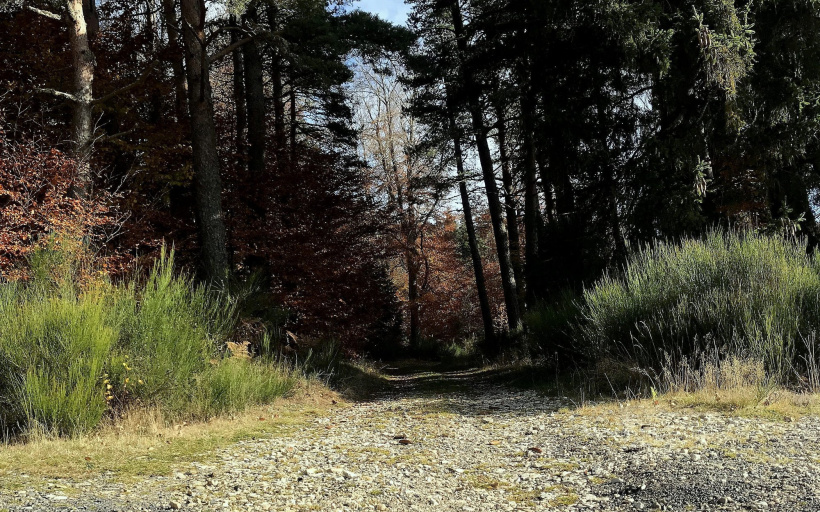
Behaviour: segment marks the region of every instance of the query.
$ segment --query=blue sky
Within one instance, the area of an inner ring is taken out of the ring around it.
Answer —
[[[374,13],[391,22],[403,25],[406,21],[407,14],[409,10],[408,6],[404,4],[404,0],[362,0],[354,5],[362,10]]]

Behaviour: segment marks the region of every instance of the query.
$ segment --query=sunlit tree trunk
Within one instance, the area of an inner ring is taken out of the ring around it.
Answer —
[[[91,145],[93,141],[94,126],[92,114],[93,102],[93,85],[96,62],[89,43],[89,27],[93,30],[96,22],[88,23],[85,15],[93,13],[93,7],[88,4],[89,0],[68,0],[67,7],[69,18],[69,37],[73,62],[74,80],[74,97],[72,131],[73,151],[78,163],[78,172],[77,181],[72,194],[78,197],[85,197],[89,192],[92,182],[90,160]]]

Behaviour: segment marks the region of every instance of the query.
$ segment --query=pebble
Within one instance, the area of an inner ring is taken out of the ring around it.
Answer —
[[[157,512],[162,510],[223,511],[411,511],[431,512],[585,510],[618,511],[649,510],[781,510],[813,512],[820,510],[820,499],[810,490],[820,488],[820,419],[808,416],[792,422],[729,417],[713,412],[690,416],[633,403],[628,407],[577,408],[570,400],[488,383],[465,383],[462,389],[445,394],[416,393],[412,376],[393,379],[397,389],[347,407],[333,408],[291,434],[244,441],[218,451],[209,462],[181,465],[168,477],[150,477],[137,486],[116,483],[112,474],[73,484],[71,500],[54,492],[69,485],[67,481],[51,481],[51,493],[33,487],[13,492],[0,489],[0,510],[50,511],[58,500],[63,510],[119,510],[123,512]],[[413,444],[399,445],[397,432]]]

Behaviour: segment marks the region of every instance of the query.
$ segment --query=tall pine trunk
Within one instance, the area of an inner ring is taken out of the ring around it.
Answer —
[[[282,158],[281,152],[285,145],[285,105],[284,101],[283,62],[281,54],[281,50],[278,36],[274,35],[274,43],[271,57],[269,61],[270,71],[273,93],[274,127],[274,150],[277,160]],[[278,30],[278,8],[275,3],[269,2],[266,9],[269,27],[272,33],[276,34]]]
[[[180,45],[179,20],[177,14],[174,0],[162,0],[163,13],[163,17],[168,39],[168,46],[175,93],[175,113],[177,117],[177,121],[183,121],[187,115],[187,86],[183,58],[184,54]]]
[[[518,285],[519,306],[523,311],[524,303],[524,290],[523,267],[521,259],[521,246],[518,222],[518,215],[514,193],[514,185],[507,139],[507,131],[503,106],[500,100],[496,100],[495,105],[497,120],[497,140],[502,173],[502,184],[504,191],[504,201],[506,220],[509,237],[509,248],[511,261],[515,278]],[[498,91],[498,81],[496,80],[494,87]]]
[[[527,286],[526,297],[528,306],[534,305],[538,298],[539,290],[538,268],[540,264],[539,257],[539,228],[540,206],[537,184],[537,157],[534,139],[535,129],[535,113],[536,103],[531,84],[531,74],[528,69],[528,64],[523,62],[519,71],[523,90],[521,97],[522,136],[523,154],[523,168],[525,199],[524,221],[526,242],[525,255],[525,271]]]
[[[245,72],[241,49],[237,48],[232,51],[233,77],[233,95],[235,111],[235,149],[239,157],[240,164],[244,164],[245,148],[245,140],[247,125],[246,93],[245,90]],[[231,15],[229,23],[233,28],[230,33],[231,44],[236,44],[240,39],[239,31],[234,28],[238,28],[238,21],[235,15]]]
[[[461,12],[457,1],[452,1],[451,10],[461,72],[464,83],[476,143],[485,186],[498,257],[509,327],[514,331],[521,329],[521,320],[516,282],[510,255],[508,234],[504,221],[504,213],[500,198],[494,170],[494,165],[487,138],[487,131],[481,105],[480,97],[475,78],[466,63],[467,48]]]
[[[266,125],[263,71],[263,64],[257,42],[253,39],[242,46],[242,51],[245,69],[245,80],[247,104],[248,134],[248,169],[250,173],[263,173],[265,166]],[[255,24],[258,23],[257,7],[253,4],[248,7],[246,16],[248,20]]]
[[[188,103],[191,122],[195,197],[198,224],[202,249],[203,266],[210,281],[225,283],[229,272],[226,226],[221,203],[222,189],[212,95],[210,82],[205,29],[206,11],[205,0],[181,0],[183,22],[188,90]]]
[[[464,219],[468,237],[468,241],[475,279],[484,330],[485,344],[491,347],[495,346],[496,342],[492,316],[487,292],[482,260],[479,249],[468,190],[466,180],[461,143],[461,136],[455,122],[454,112],[449,111],[450,123],[454,146],[460,195],[464,214]]]

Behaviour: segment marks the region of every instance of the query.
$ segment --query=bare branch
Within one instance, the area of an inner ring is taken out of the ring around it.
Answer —
[[[32,6],[26,6],[26,9],[33,12],[50,19],[60,21],[63,19],[61,15],[48,11],[39,9]]]
[[[43,94],[51,95],[56,97],[61,98],[74,102],[78,102],[78,99],[73,95],[69,93],[64,92],[49,88],[38,88],[34,90],[36,93]]]
[[[153,72],[159,62],[155,60],[149,64],[142,74],[133,82],[92,101],[92,105],[97,105],[105,102],[134,88],[140,84]]]

